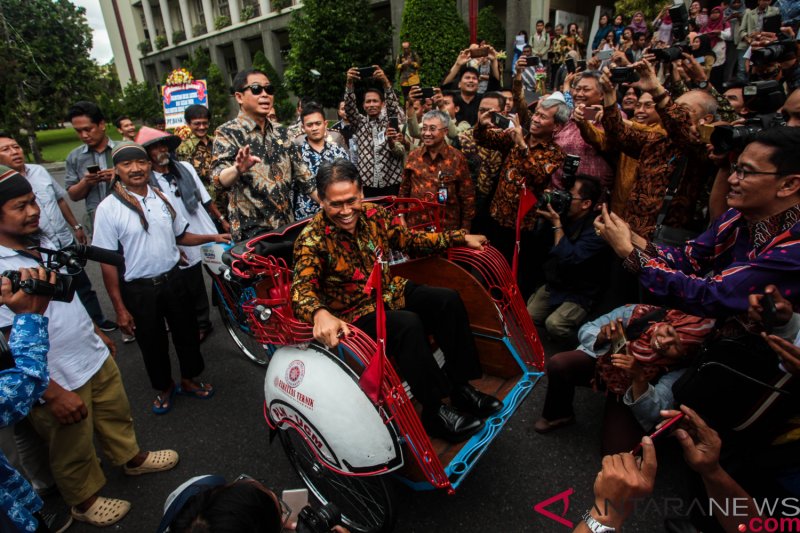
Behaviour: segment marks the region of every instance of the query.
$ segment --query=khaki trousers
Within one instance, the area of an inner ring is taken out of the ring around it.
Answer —
[[[572,339],[577,333],[578,328],[582,325],[587,315],[587,310],[575,302],[564,302],[558,306],[554,307],[549,304],[549,293],[544,284],[528,299],[527,310],[535,324],[544,324],[549,335],[558,339]]]
[[[105,456],[116,466],[123,465],[140,452],[134,431],[129,404],[119,370],[113,358],[109,356],[103,365],[87,383],[73,392],[79,395],[88,409],[88,416],[80,422],[66,425],[60,424],[51,413],[47,406],[35,406],[29,416],[36,431],[48,442],[50,449],[50,466],[58,488],[67,504],[76,505],[83,502],[98,492],[105,484],[106,480],[101,468],[93,440],[96,435]]]

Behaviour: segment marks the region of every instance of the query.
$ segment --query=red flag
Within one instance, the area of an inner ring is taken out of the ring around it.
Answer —
[[[383,380],[383,374],[385,351],[386,330],[384,304],[382,294],[382,270],[381,257],[378,256],[363,291],[368,294],[374,289],[376,294],[376,351],[360,378],[359,385],[372,402],[377,404],[380,398],[381,387]]]
[[[518,257],[520,249],[521,230],[522,223],[527,213],[536,206],[538,202],[536,197],[530,189],[524,186],[523,186],[521,191],[518,211],[516,223],[516,241],[512,264],[512,271],[513,279],[517,281],[518,263]]]

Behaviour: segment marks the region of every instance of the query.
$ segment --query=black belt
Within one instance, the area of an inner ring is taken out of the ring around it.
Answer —
[[[158,286],[163,284],[174,278],[176,274],[180,271],[177,263],[172,269],[160,275],[149,278],[139,278],[124,282],[130,284],[149,286]]]

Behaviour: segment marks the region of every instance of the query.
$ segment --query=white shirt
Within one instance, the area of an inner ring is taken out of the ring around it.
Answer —
[[[201,197],[201,203],[193,214],[188,212],[181,198],[177,197],[175,193],[178,189],[177,183],[171,184],[160,172],[152,171],[165,195],[176,210],[182,214],[189,224],[188,231],[195,234],[217,234],[217,230],[211,218],[203,206],[212,200],[192,165],[186,162],[178,162],[191,173]],[[179,246],[186,256],[189,264],[180,268],[189,268],[199,263],[202,259],[201,246]]]
[[[63,187],[55,181],[44,167],[37,165],[31,165],[25,164],[26,178],[32,186],[40,212],[39,226],[46,237],[56,249],[60,249],[72,243],[74,239],[72,232],[59,207],[58,201],[65,198],[67,193]]]
[[[44,315],[49,318],[48,327],[50,346],[47,356],[50,378],[66,389],[73,391],[87,383],[92,376],[98,371],[111,353],[95,332],[93,322],[76,294],[70,302],[51,301]],[[22,267],[35,267],[40,264],[32,257],[18,254],[15,250],[0,245],[0,271],[16,270]],[[7,306],[0,306],[0,327],[12,326],[14,314]],[[42,239],[41,246],[52,249],[56,244]]]
[[[99,205],[96,212],[94,226],[93,245],[110,250],[117,251],[121,245],[125,261],[125,269],[124,280],[129,281],[141,278],[151,278],[166,273],[178,263],[180,255],[175,239],[186,231],[189,224],[178,209],[174,221],[166,204],[148,185],[145,197],[130,193],[140,204],[149,225],[148,230],[144,230],[137,212],[125,205],[113,195],[107,196]]]

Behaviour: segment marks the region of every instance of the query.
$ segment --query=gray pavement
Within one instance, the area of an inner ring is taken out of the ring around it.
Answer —
[[[100,494],[132,501],[132,511],[112,531],[152,532],[159,522],[165,498],[178,484],[195,475],[214,473],[232,479],[244,472],[278,490],[303,486],[289,464],[277,439],[271,444],[262,411],[264,369],[246,361],[227,334],[216,310],[211,310],[215,330],[202,347],[207,367],[203,377],[214,385],[218,393],[209,401],[177,396],[172,412],[158,417],[149,410],[156,391],[150,389],[137,344],[123,345],[118,331],[111,334],[119,348],[117,359],[127,389],[139,444],[145,450],[172,448],[180,452],[180,464],[171,472],[131,478],[105,460],[104,467],[108,482]],[[543,436],[533,432],[533,423],[538,418],[547,384],[546,378],[541,381],[454,496],[438,492],[413,492],[396,482],[395,487],[399,517],[396,530],[416,532],[542,531],[566,532],[570,529],[536,512],[533,506],[568,489],[574,489],[565,518],[575,524],[593,501],[592,485],[600,465],[599,438],[604,396],[583,388],[576,395],[577,424]],[[684,490],[685,484],[680,469],[681,462],[673,441],[658,443],[660,465],[655,496],[659,502]],[[630,519],[626,531],[647,532],[662,531],[662,517],[649,506],[649,512],[638,512]],[[96,264],[90,264],[87,269],[109,319],[115,319]],[[96,528],[77,522],[69,531],[96,532]],[[562,515],[561,501],[547,507],[553,512]],[[82,204],[71,204],[79,220],[83,213]],[[54,170],[54,176],[63,182],[63,171]],[[177,361],[173,355],[173,368],[177,370]]]

